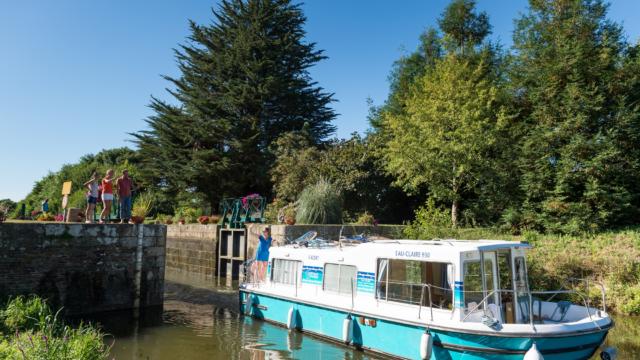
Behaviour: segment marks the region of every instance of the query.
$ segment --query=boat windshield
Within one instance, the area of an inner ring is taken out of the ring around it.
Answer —
[[[463,303],[465,315],[477,311],[483,311],[503,323],[527,323],[529,319],[529,291],[525,256],[512,256],[511,250],[507,248],[490,251],[481,251],[478,259],[464,261],[463,266],[464,299]]]

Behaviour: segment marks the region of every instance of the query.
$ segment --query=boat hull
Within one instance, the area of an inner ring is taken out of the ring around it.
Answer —
[[[343,342],[343,321],[350,313],[353,319],[352,344],[359,348],[397,357],[412,359],[420,359],[420,343],[425,327],[377,318],[368,315],[364,316],[355,311],[349,312],[287,299],[240,290],[240,309],[245,312],[244,305],[248,294],[252,294],[252,302],[251,316],[285,326],[288,322],[290,309],[296,309],[296,326],[299,330],[321,336],[337,342]],[[433,338],[433,351],[431,359],[480,359],[521,360],[526,352],[534,342],[546,360],[575,359],[589,359],[605,339],[609,328],[591,332],[549,337],[496,336],[481,333],[475,334],[431,327],[429,331]]]

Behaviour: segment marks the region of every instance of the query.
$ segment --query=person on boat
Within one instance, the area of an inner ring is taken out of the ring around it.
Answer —
[[[267,266],[269,258],[269,249],[272,244],[272,238],[270,233],[270,229],[271,228],[267,227],[263,230],[263,234],[259,236],[259,244],[256,253],[257,270],[258,280],[263,282],[265,279]]]
[[[83,184],[88,190],[86,195],[87,203],[87,207],[85,213],[85,217],[86,223],[92,223],[94,219],[95,209],[97,203],[99,190],[98,175],[97,171],[93,171],[91,178]]]
[[[105,178],[102,179],[102,191],[103,209],[100,216],[100,224],[104,223],[106,218],[107,220],[110,215],[112,202],[114,198],[113,193],[113,179],[114,171],[111,169],[109,169],[106,174]]]

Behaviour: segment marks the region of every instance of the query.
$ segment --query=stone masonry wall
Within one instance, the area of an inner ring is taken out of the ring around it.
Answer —
[[[69,315],[95,313],[104,311],[163,305],[166,227],[162,225],[94,224],[22,223],[2,223],[0,227],[0,297],[34,293],[47,298],[53,307],[64,307],[64,312]]]
[[[219,227],[218,225],[204,225],[198,224],[180,225],[167,225],[167,253],[166,266],[167,270],[177,273],[209,279],[215,276],[217,252],[217,246]]]

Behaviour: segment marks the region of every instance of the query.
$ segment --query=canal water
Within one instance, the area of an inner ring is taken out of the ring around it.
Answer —
[[[237,293],[229,287],[215,286],[213,281],[207,282],[181,278],[177,275],[167,274],[164,309],[152,310],[139,314],[108,314],[96,319],[110,335],[106,339],[112,346],[111,354],[116,360],[135,359],[167,360],[230,359],[379,359],[379,357],[296,332],[290,332],[283,328],[238,314]],[[617,316],[615,329],[609,334],[607,342],[618,349],[618,359],[640,359],[640,317],[629,317]]]

